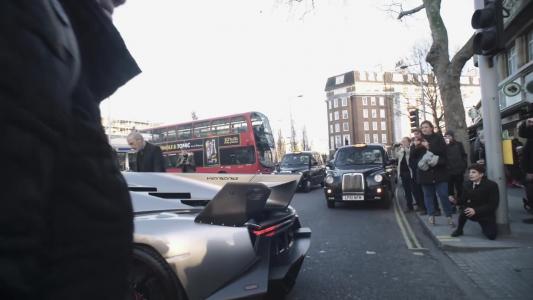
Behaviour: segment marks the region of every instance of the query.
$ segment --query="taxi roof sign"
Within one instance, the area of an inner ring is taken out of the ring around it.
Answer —
[[[366,147],[367,145],[368,144],[361,143],[353,145],[355,147]]]

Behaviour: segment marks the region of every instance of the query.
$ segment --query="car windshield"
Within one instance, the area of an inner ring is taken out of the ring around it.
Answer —
[[[283,157],[283,158],[281,162],[281,166],[283,167],[296,166],[308,166],[309,164],[309,155],[301,154],[288,154]]]
[[[335,160],[335,164],[340,166],[347,165],[355,165],[378,164],[383,164],[383,159],[382,150],[375,148],[363,148],[351,147],[349,148],[339,149]]]

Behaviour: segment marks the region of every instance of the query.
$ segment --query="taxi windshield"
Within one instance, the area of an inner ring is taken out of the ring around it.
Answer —
[[[286,154],[283,158],[281,162],[281,166],[283,167],[296,166],[308,166],[309,164],[309,155],[301,154]]]
[[[339,149],[335,160],[335,164],[340,166],[347,165],[358,165],[379,164],[383,164],[383,155],[381,150],[376,148],[364,148],[351,147]]]

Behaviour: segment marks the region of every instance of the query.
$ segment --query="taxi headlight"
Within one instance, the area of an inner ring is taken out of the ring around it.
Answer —
[[[382,182],[383,178],[383,176],[379,174],[376,174],[374,177],[374,181],[378,183]]]
[[[326,175],[325,182],[327,184],[332,184],[334,181],[334,177],[330,175],[328,175],[327,177]]]

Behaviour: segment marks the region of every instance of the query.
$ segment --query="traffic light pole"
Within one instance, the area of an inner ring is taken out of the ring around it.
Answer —
[[[501,116],[499,106],[497,72],[495,66],[492,62],[492,56],[479,55],[478,60],[478,64],[480,75],[481,97],[482,108],[483,128],[485,140],[485,161],[487,168],[486,174],[488,178],[496,182],[499,188],[499,205],[496,214],[496,220],[500,234],[510,234],[510,229],[508,217],[508,210],[507,193],[502,151]],[[482,9],[484,6],[484,0],[474,0],[475,9]]]

